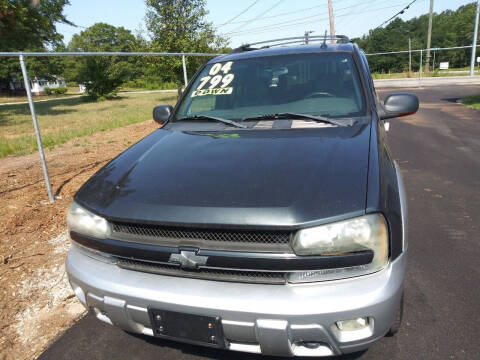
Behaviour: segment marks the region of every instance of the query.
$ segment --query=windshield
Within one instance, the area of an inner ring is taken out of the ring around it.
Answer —
[[[209,64],[203,69],[190,88],[176,114],[176,119],[204,115],[236,120],[268,114],[287,113],[296,113],[334,117],[352,117],[365,115],[365,101],[357,70],[351,54],[347,53],[302,54],[261,57],[219,62]]]

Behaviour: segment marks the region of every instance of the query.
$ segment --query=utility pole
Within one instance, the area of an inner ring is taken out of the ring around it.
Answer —
[[[409,77],[411,77],[412,67],[411,49],[411,39],[409,36]]]
[[[425,67],[425,73],[428,74],[430,66],[430,52],[431,42],[432,24],[433,10],[434,0],[430,0],[429,20],[428,27],[427,46],[426,62]]]
[[[333,38],[335,35],[334,19],[333,14],[332,0],[328,0],[329,17],[330,27],[330,34],[332,38],[331,41],[331,43],[334,43],[335,41]]]
[[[474,74],[475,59],[476,53],[477,38],[478,32],[479,15],[480,9],[480,0],[477,0],[476,11],[475,19],[474,32],[473,40],[472,45],[472,51],[470,69],[470,76],[473,76]]]

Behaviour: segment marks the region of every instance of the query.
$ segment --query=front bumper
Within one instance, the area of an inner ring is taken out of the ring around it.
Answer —
[[[278,356],[321,356],[336,355],[364,350],[373,342],[383,337],[392,325],[401,297],[406,264],[406,252],[400,256],[381,272],[349,279],[301,284],[273,285],[222,282],[164,276],[127,270],[92,258],[76,247],[72,247],[68,254],[66,267],[72,287],[79,300],[101,320],[131,332],[153,336],[147,308],[151,307],[164,310],[220,317],[227,342],[227,349]],[[369,317],[371,321],[369,326],[360,332],[342,332],[335,326],[336,321],[355,319],[361,317]],[[313,348],[305,344],[313,342],[320,344]]]

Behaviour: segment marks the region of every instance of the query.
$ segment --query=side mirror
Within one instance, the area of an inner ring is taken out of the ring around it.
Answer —
[[[380,115],[381,120],[386,119],[404,116],[410,115],[416,113],[419,107],[419,101],[416,95],[409,93],[393,93],[388,95],[385,99],[382,113]]]
[[[153,117],[155,121],[161,125],[162,125],[167,122],[174,108],[170,105],[160,105],[153,108]]]

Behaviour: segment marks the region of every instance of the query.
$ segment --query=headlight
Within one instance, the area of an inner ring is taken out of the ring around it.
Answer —
[[[67,223],[69,232],[71,231],[96,238],[103,239],[107,238],[110,234],[110,226],[108,222],[103,218],[94,214],[83,208],[76,203],[72,202],[67,215]]]
[[[294,272],[289,275],[289,282],[305,282],[337,279],[362,275],[378,271],[385,267],[388,262],[388,231],[386,222],[384,218],[381,214],[371,214],[364,216],[348,220],[324,225],[298,231],[293,240],[292,245],[294,252],[298,255],[320,255],[324,256],[345,254],[360,251],[371,250],[374,254],[373,260],[369,264],[345,268],[332,269],[304,272]]]

